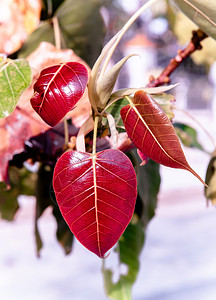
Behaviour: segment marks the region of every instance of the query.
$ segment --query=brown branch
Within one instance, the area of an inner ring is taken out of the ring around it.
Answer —
[[[194,52],[197,50],[203,49],[200,43],[201,41],[208,37],[209,36],[200,29],[197,30],[192,32],[192,37],[190,42],[186,48],[182,50],[178,50],[176,57],[171,59],[169,64],[162,72],[159,76],[160,77],[154,78],[152,75],[149,79],[148,87],[155,87],[160,86],[164,84],[166,84],[170,82],[170,76],[173,71],[188,57]]]

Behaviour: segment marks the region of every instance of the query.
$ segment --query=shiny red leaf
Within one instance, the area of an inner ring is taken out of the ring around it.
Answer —
[[[118,240],[131,220],[134,209],[137,194],[136,185],[137,187],[135,171],[130,161],[124,153],[118,150],[110,149],[99,152],[94,155],[87,153],[75,151],[71,151],[64,153],[58,161],[54,170],[53,185],[59,207],[62,214],[69,227],[79,241],[88,249],[103,259],[105,254]]]
[[[138,149],[144,153],[148,157],[156,162],[172,168],[178,168],[188,170],[194,175],[203,183],[203,181],[195,171],[189,165],[185,157],[177,135],[170,121],[164,112],[151,96],[142,91],[139,91],[135,93],[133,101],[121,109],[121,116],[125,126],[128,135]]]
[[[61,121],[64,116],[75,106],[78,101],[82,96],[85,90],[87,83],[88,75],[87,70],[85,66],[77,62],[66,62],[68,63],[59,64],[42,70],[38,79],[34,85],[34,89],[35,93],[31,100],[31,104],[34,109],[47,124],[51,126],[54,126]]]

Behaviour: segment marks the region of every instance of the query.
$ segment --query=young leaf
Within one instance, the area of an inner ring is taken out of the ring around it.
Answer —
[[[151,96],[142,91],[137,91],[132,102],[130,99],[130,104],[121,109],[121,115],[128,135],[135,145],[141,151],[154,161],[169,167],[184,169],[189,171],[199,179],[204,184],[204,182],[194,170],[189,165],[185,157],[177,135],[170,121],[162,109],[151,97]]]
[[[0,62],[0,119],[9,116],[14,110],[18,102],[21,95],[24,91],[31,83],[32,79],[30,66],[26,60],[22,59],[13,60],[7,59],[7,60]]]
[[[214,0],[207,0],[209,1],[203,0],[173,0],[182,12],[189,18],[207,34],[213,38],[216,39],[216,16],[215,12],[216,10],[216,1]]]
[[[178,82],[177,84],[164,86],[154,87],[149,87],[131,88],[127,88],[118,90],[111,94],[110,98],[111,98],[110,102],[112,103],[113,102],[116,100],[133,94],[140,90],[142,90],[148,94],[161,94],[179,85]]]
[[[133,54],[126,57],[125,57],[117,63],[108,71],[101,77],[98,79],[97,86],[97,95],[98,93],[100,100],[101,98],[100,104],[104,105],[105,104],[107,103],[110,97],[112,91],[114,87],[117,80],[119,74],[123,66],[129,58],[135,55],[136,54]]]
[[[78,101],[82,96],[85,90],[87,83],[88,75],[87,70],[85,66],[79,63],[75,62],[68,62],[65,63],[46,68],[47,69],[42,70],[38,79],[34,85],[34,89],[35,93],[31,100],[31,104],[34,109],[41,117],[45,122],[51,126],[54,126],[61,121],[62,118],[75,106]]]
[[[57,201],[61,212],[69,227],[79,241],[88,249],[103,259],[105,254],[117,241],[124,231],[131,219],[134,209],[137,194],[136,187],[136,176],[132,164],[125,154],[118,150],[110,149],[99,152],[94,155],[87,153],[75,151],[69,151],[63,154],[57,163],[54,172],[53,185]]]

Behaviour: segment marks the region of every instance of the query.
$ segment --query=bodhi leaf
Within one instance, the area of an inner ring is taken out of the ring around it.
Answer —
[[[58,161],[55,167],[53,179],[53,185],[58,205],[63,216],[69,227],[76,237],[86,248],[102,258],[105,254],[118,240],[131,220],[134,209],[137,194],[136,189],[136,176],[131,162],[123,152],[114,149],[110,149],[99,152],[94,155],[85,152],[71,151],[64,153]]]
[[[59,123],[62,119],[77,103],[84,93],[87,84],[88,76],[87,70],[85,66],[77,62],[68,62],[62,64],[56,65],[42,70],[38,79],[34,85],[34,89],[35,93],[31,100],[31,104],[34,109],[41,117],[45,122],[51,126],[54,126]]]
[[[135,93],[133,101],[128,97],[129,104],[121,109],[121,115],[128,135],[138,149],[140,150],[150,158],[156,162],[172,168],[178,168],[186,170],[190,172],[194,175],[204,184],[204,182],[196,172],[189,165],[185,157],[178,137],[169,119],[159,105],[153,100],[151,96],[142,91],[139,91]]]
[[[200,150],[204,151],[204,150],[201,144],[198,142],[197,137],[197,133],[195,129],[185,124],[177,122],[176,121],[173,125],[177,133],[183,144],[187,147],[196,148]]]
[[[15,60],[7,59],[7,60],[0,62],[0,119],[9,116],[14,110],[18,102],[21,95],[24,91],[31,83],[32,78],[31,74],[31,70],[29,65],[27,61],[23,59],[19,59]]]
[[[117,252],[119,259],[118,271],[122,272],[121,271],[121,267],[123,266],[127,268],[127,274],[121,274],[117,282],[113,282],[113,271],[109,268],[105,267],[105,263],[104,261],[103,272],[106,292],[110,299],[119,300],[130,300],[132,297],[131,289],[136,279],[139,269],[139,256],[143,247],[144,243],[144,236],[143,229],[141,223],[136,215],[134,215],[131,222],[128,226],[123,234],[119,240],[118,244],[115,250]]]
[[[209,1],[203,0],[172,0],[187,17],[189,18],[199,27],[207,34],[213,38],[216,39],[216,13],[215,15],[216,9],[216,1],[214,0],[207,0]]]

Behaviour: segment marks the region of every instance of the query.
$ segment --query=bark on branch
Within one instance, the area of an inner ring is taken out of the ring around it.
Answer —
[[[197,30],[192,32],[192,37],[190,42],[186,48],[182,50],[178,50],[176,57],[171,59],[169,64],[162,72],[159,76],[160,77],[154,78],[152,75],[149,79],[148,87],[155,87],[160,86],[164,84],[166,84],[170,82],[170,76],[173,71],[188,57],[194,52],[197,50],[203,49],[200,43],[201,41],[208,37],[209,36],[200,29]]]

